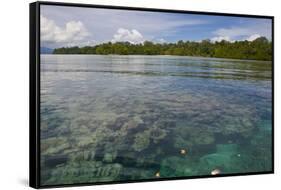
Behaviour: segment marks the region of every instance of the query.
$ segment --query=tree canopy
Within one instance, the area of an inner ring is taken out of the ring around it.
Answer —
[[[79,46],[71,47],[66,47],[58,48],[53,51],[54,54],[99,54],[106,55],[110,54],[127,55],[168,55],[191,56],[213,57],[220,58],[247,59],[258,60],[272,60],[272,42],[264,37],[260,37],[253,41],[240,41],[230,42],[225,40],[218,42],[214,42],[214,43],[207,39],[200,42],[189,41],[185,41],[181,40],[175,43],[154,43],[150,41],[146,41],[141,44],[134,44],[127,42],[119,42],[113,43],[109,42],[93,46],[77,47]]]

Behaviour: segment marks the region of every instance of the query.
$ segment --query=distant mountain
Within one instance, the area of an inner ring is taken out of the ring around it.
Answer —
[[[45,47],[41,47],[40,49],[40,53],[43,54],[52,54],[53,53],[53,49]]]

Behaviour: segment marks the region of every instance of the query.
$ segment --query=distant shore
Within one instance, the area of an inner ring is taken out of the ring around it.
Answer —
[[[87,54],[110,55],[165,55],[186,56],[214,58],[242,59],[245,60],[255,60],[272,61],[272,42],[268,40],[264,37],[260,37],[253,41],[239,41],[233,42],[223,41],[214,43],[209,40],[204,40],[200,42],[180,41],[173,43],[163,43],[163,44],[146,41],[141,44],[132,44],[128,42],[105,43],[94,46],[90,46],[78,47],[79,46],[57,48],[53,50],[52,54]]]
[[[200,59],[214,59],[222,61],[225,60],[238,61],[236,62],[242,61],[251,62],[255,61],[256,62],[266,62],[270,63],[273,61],[271,60],[260,60],[248,59],[230,58],[212,57],[193,56],[183,55],[184,56],[178,55],[140,55],[142,54],[129,55],[111,54],[106,54],[108,55],[102,54],[61,54],[41,53],[41,55],[48,56],[55,56],[53,55],[62,56],[95,56],[127,56],[144,56],[151,57],[155,56],[164,57],[172,57],[183,58]]]

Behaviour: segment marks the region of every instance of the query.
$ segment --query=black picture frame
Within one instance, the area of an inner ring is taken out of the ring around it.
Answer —
[[[272,16],[255,15],[209,12],[178,10],[160,9],[152,8],[130,7],[117,6],[99,5],[72,3],[49,2],[45,1],[37,1],[39,2],[30,3],[29,16],[30,14],[29,23],[29,28],[30,50],[29,81],[29,156],[29,185],[34,188],[47,188],[64,187],[83,186],[90,185],[111,184],[158,181],[203,178],[223,177],[232,176],[240,176],[264,174],[274,174],[274,17]],[[40,5],[51,5],[58,6],[77,7],[100,8],[108,9],[129,10],[174,13],[183,13],[199,15],[206,15],[229,16],[235,17],[258,18],[262,18],[271,19],[272,27],[272,99],[272,163],[272,170],[263,172],[238,173],[234,174],[223,174],[216,176],[208,175],[204,176],[184,177],[161,178],[157,179],[145,179],[141,180],[119,181],[105,182],[72,184],[66,185],[65,184],[59,185],[52,185],[42,186],[40,183]]]

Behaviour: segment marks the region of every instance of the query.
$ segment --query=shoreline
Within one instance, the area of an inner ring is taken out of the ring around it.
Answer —
[[[213,57],[195,56],[177,55],[151,55],[133,54],[128,55],[116,54],[40,54],[40,56],[86,56],[113,56],[119,57],[126,56],[135,57],[139,56],[150,57],[156,57],[154,56],[161,57],[173,57],[182,58],[186,58],[199,59],[197,58],[203,59],[224,60],[240,61],[257,62],[268,62],[272,63],[274,61],[272,60],[263,60],[245,59],[228,58],[220,57]]]

